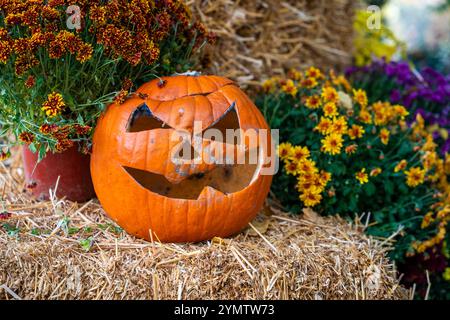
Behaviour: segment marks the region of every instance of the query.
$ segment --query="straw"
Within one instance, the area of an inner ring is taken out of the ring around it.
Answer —
[[[342,219],[318,217],[312,210],[305,212],[304,218],[290,215],[270,206],[244,232],[228,239],[216,239],[196,244],[160,244],[156,239],[151,243],[134,238],[117,229],[115,224],[107,218],[96,199],[84,204],[78,204],[63,200],[36,202],[22,189],[24,185],[20,154],[16,151],[0,170],[0,188],[4,189],[3,202],[4,210],[12,213],[12,217],[2,223],[10,226],[0,228],[0,299],[232,299],[408,299],[411,293],[401,286],[394,266],[387,257],[389,243],[369,238],[362,233],[363,225],[356,223],[350,224]]]
[[[322,1],[298,0],[248,0],[244,1],[232,0],[192,0],[187,1],[194,15],[200,19],[218,38],[216,45],[208,48],[207,53],[203,60],[203,67],[207,68],[208,72],[218,74],[237,80],[241,86],[254,88],[260,85],[263,80],[272,76],[282,76],[291,68],[303,69],[308,66],[314,65],[325,70],[330,68],[341,71],[350,64],[352,55],[353,15],[357,1],[345,0]]]

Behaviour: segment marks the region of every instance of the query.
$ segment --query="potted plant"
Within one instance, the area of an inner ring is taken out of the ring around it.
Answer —
[[[60,0],[38,1],[24,1],[6,0],[0,2],[0,128],[2,137],[1,158],[8,157],[11,146],[23,144],[24,167],[28,185],[36,197],[48,197],[48,189],[57,187],[57,195],[78,201],[84,201],[94,196],[89,170],[89,154],[92,132],[98,118],[108,104],[114,101],[123,101],[136,86],[160,76],[186,71],[192,66],[194,54],[212,37],[201,24],[193,22],[188,10],[181,0],[152,1],[148,0],[132,1],[119,0],[69,1]]]

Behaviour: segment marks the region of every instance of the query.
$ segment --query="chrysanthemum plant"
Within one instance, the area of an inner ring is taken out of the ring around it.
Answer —
[[[421,70],[417,70],[409,63],[405,61],[393,62],[388,62],[376,59],[370,65],[362,67],[351,67],[345,72],[354,86],[370,92],[369,102],[374,102],[380,100],[388,100],[394,103],[399,103],[405,106],[410,113],[408,121],[414,120],[419,113],[424,118],[428,131],[433,134],[433,137],[440,147],[441,154],[445,154],[450,152],[450,75],[444,75],[428,67]]]
[[[163,75],[185,72],[192,67],[194,54],[212,37],[201,24],[193,22],[188,10],[181,0],[154,1],[150,0],[93,0],[87,1],[45,0],[0,0],[0,126],[2,139],[1,158],[7,158],[10,146],[16,143],[25,143],[42,158],[48,151],[61,152],[77,144],[87,153],[90,146],[90,136],[98,118],[107,105],[113,101],[122,101],[140,84]]]
[[[379,101],[369,105],[366,91],[354,90],[344,76],[336,76],[332,71],[328,76],[314,67],[305,72],[292,71],[287,79],[270,79],[264,83],[264,93],[256,101],[273,128],[280,128],[281,144],[278,151],[284,166],[273,184],[273,191],[283,205],[293,212],[299,213],[302,208],[310,207],[325,215],[338,214],[354,218],[359,216],[368,226],[368,232],[375,236],[386,238],[397,233],[395,249],[391,255],[400,262],[407,256],[422,252],[447,239],[447,222],[450,216],[449,187],[445,171],[450,169],[450,163],[440,158],[435,150],[436,146],[431,137],[424,129],[421,117],[411,129],[404,121],[409,112],[402,106]]]

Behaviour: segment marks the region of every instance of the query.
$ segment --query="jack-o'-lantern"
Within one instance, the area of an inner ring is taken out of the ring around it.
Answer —
[[[213,238],[230,236],[242,230],[254,218],[261,208],[269,191],[272,178],[271,174],[262,174],[262,170],[268,163],[262,160],[269,154],[272,143],[262,143],[262,137],[270,140],[269,128],[261,113],[246,95],[230,80],[216,76],[180,75],[152,81],[144,85],[131,97],[122,104],[111,104],[99,121],[93,139],[93,151],[91,161],[91,171],[96,193],[107,214],[129,233],[148,240],[167,242],[196,242]],[[230,141],[200,134],[193,137],[195,131],[202,133],[211,131],[217,133],[240,132]],[[257,133],[268,132],[258,135],[256,144],[251,145],[245,133],[252,130]],[[251,152],[258,154],[255,162],[249,162]],[[217,161],[216,155],[225,154],[224,161]],[[230,155],[235,161],[229,161]],[[235,159],[246,159],[239,162]]]

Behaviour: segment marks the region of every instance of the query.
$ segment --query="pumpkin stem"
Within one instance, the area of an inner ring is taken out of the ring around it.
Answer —
[[[192,76],[196,77],[201,75],[201,72],[199,71],[186,71],[188,72],[180,73],[176,73],[173,75],[180,76]]]

